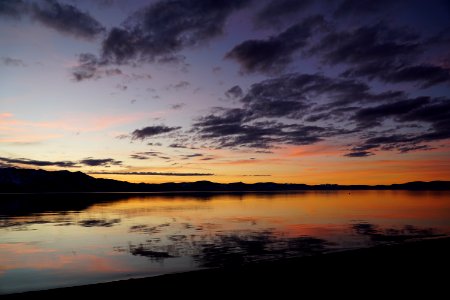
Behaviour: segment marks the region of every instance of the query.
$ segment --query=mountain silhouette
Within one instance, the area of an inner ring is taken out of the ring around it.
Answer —
[[[0,168],[0,192],[16,193],[27,192],[169,192],[192,191],[211,191],[216,192],[239,191],[243,192],[248,191],[284,191],[307,190],[450,190],[450,181],[410,182],[401,184],[383,185],[348,185],[326,184],[316,185],[296,184],[267,182],[248,184],[239,182],[224,184],[207,181],[203,181],[176,183],[171,182],[158,184],[138,183],[133,183],[109,179],[94,178],[82,172],[58,171],[50,171],[7,167],[9,168]]]

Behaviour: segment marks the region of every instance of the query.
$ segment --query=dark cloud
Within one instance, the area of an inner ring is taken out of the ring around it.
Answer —
[[[120,161],[118,161],[111,158],[103,159],[95,159],[90,157],[79,161],[45,161],[35,160],[24,158],[8,158],[0,157],[0,161],[10,164],[21,164],[37,166],[55,166],[67,168],[70,167],[80,167],[80,165],[93,166],[102,166],[107,167],[113,165],[120,165],[123,163]]]
[[[190,83],[186,81],[181,81],[175,84],[171,84],[165,89],[170,90],[177,90],[177,91],[185,89],[190,86]]]
[[[354,157],[361,153],[366,152],[369,150],[375,151],[376,150],[397,150],[402,153],[417,150],[426,150],[430,148],[429,146],[425,145],[416,145],[422,141],[416,139],[413,135],[401,134],[394,134],[392,135],[382,135],[371,137],[367,139],[361,144],[352,148],[350,153],[345,155],[350,157]],[[374,154],[371,152],[367,152],[371,155]],[[365,155],[359,155],[359,157],[363,157]]]
[[[118,165],[122,165],[122,161],[118,161],[111,158],[103,159],[95,159],[90,157],[79,161],[79,163],[88,166],[104,166]]]
[[[24,67],[27,65],[21,59],[17,59],[9,57],[1,57],[0,60],[3,65],[8,66],[20,67]]]
[[[416,128],[414,134],[391,135],[388,140],[382,140],[386,138],[372,138],[367,141],[371,144],[384,143],[426,142],[450,138],[450,99],[446,98],[441,98],[419,97],[420,98],[411,99],[369,108],[361,108],[352,118],[357,120],[359,124],[367,126],[378,126],[383,120],[390,119],[399,123],[406,123],[420,125],[425,129]]]
[[[418,150],[426,150],[433,147],[429,142],[450,138],[450,100],[446,98],[421,97],[411,98],[403,91],[387,91],[374,94],[366,83],[353,79],[333,78],[318,74],[304,74],[292,73],[253,84],[239,100],[239,107],[229,108],[214,108],[210,113],[199,118],[193,124],[194,141],[202,142],[204,147],[221,148],[253,148],[268,149],[285,145],[308,145],[332,138],[350,138],[358,140],[346,157],[367,157],[379,151],[395,150],[401,153]]]
[[[105,76],[115,76],[123,74],[121,70],[117,68],[107,68],[105,62],[100,61],[95,55],[88,53],[81,53],[78,58],[78,65],[72,69],[72,75],[74,80],[78,82],[89,79],[98,79]]]
[[[138,152],[134,154],[130,155],[130,157],[134,159],[145,160],[156,157],[157,158],[168,160],[171,158],[169,157],[164,155],[164,153],[157,151],[148,151],[146,152]]]
[[[450,68],[432,65],[428,64],[414,65],[407,66],[403,65],[395,66],[397,65],[387,62],[375,62],[373,63],[365,64],[349,69],[342,73],[342,76],[347,77],[366,77],[370,79],[376,78],[384,82],[390,83],[413,82],[418,83],[421,88],[428,88],[434,85],[442,83],[450,84]]]
[[[402,153],[419,150],[429,150],[434,148],[426,143],[450,138],[450,99],[440,98],[422,97],[418,98],[400,101],[395,103],[368,108],[361,108],[352,118],[357,119],[359,124],[365,127],[376,128],[383,128],[383,122],[389,120],[398,124],[408,124],[414,131],[391,130],[389,135],[378,133],[372,133],[364,139],[361,144],[352,148],[352,152],[357,152],[369,150],[396,150]]]
[[[130,138],[130,135],[125,134],[121,134],[119,135],[114,138],[119,139],[121,140]]]
[[[419,98],[406,100],[380,105],[375,107],[363,108],[358,111],[353,118],[362,126],[372,126],[379,125],[381,121],[387,118],[392,117],[397,117],[405,114],[430,102],[430,99],[427,97],[421,97]]]
[[[428,103],[399,117],[399,122],[405,122],[424,123],[431,126],[431,130],[422,134],[418,134],[418,139],[421,139],[425,141],[441,140],[450,138],[450,98],[432,98]]]
[[[176,130],[181,129],[181,127],[170,127],[163,125],[158,125],[156,126],[150,126],[139,129],[134,130],[131,134],[131,137],[133,140],[140,139],[142,140],[150,137],[166,133],[172,132]]]
[[[38,3],[33,3],[31,7],[33,18],[45,25],[58,31],[65,34],[70,34],[79,37],[90,39],[94,38],[105,30],[104,27],[87,12],[83,12],[73,5],[60,3],[55,0],[45,0]]]
[[[324,128],[317,126],[306,126],[299,124],[286,124],[275,122],[266,121],[254,122],[247,122],[243,119],[234,119],[228,115],[233,115],[234,110],[224,110],[222,115],[209,115],[200,119],[194,126],[194,130],[200,139],[208,141],[211,146],[218,148],[236,148],[240,147],[261,148],[269,148],[275,145],[284,144],[306,145],[315,143],[321,140],[322,136],[326,136],[336,134],[336,130],[329,128]]]
[[[36,166],[55,166],[67,168],[75,167],[79,167],[77,162],[67,161],[45,161],[35,160],[24,158],[12,158],[0,157],[0,162],[16,165],[16,164],[20,164]]]
[[[436,148],[431,147],[428,145],[414,145],[410,146],[404,146],[396,148],[401,152],[399,153],[406,153],[411,151],[422,150],[431,150]]]
[[[77,81],[81,81],[87,79],[97,78],[99,77],[98,72],[98,65],[99,63],[95,55],[87,53],[84,53],[79,55],[79,65],[75,67],[72,73],[73,74],[73,78]]]
[[[367,157],[373,155],[373,153],[366,151],[354,151],[356,152],[351,152],[344,155],[344,156],[351,157]]]
[[[324,62],[329,64],[348,63],[352,64],[381,63],[386,64],[386,62],[393,64],[398,64],[410,59],[422,50],[418,35],[406,28],[392,28],[383,23],[378,23],[374,25],[363,26],[351,31],[332,32],[327,35],[316,45],[311,50],[312,53],[322,53]]]
[[[375,1],[369,0],[343,0],[339,5],[335,11],[334,14],[335,17],[356,16],[361,16],[372,15],[375,13],[381,12],[385,10],[392,5],[396,1],[386,0],[379,0]]]
[[[243,91],[240,86],[236,85],[237,86],[234,86],[225,92],[226,97],[231,99],[235,99],[239,98],[243,96]]]
[[[191,154],[181,155],[181,159],[185,160],[197,157],[200,157],[205,156],[203,154],[199,153],[195,153]]]
[[[15,18],[20,18],[23,14],[27,12],[28,7],[27,3],[21,0],[0,0],[0,16],[4,17]]]
[[[166,1],[162,0],[152,4],[137,12],[128,19],[123,28],[113,28],[108,34],[107,38],[103,41],[102,50],[103,57],[112,63],[121,64],[136,60],[157,61],[163,62],[177,60],[177,53],[186,47],[196,46],[222,34],[225,22],[231,13],[246,6],[250,1],[244,0],[183,0]]]
[[[394,70],[379,74],[379,77],[385,81],[394,83],[401,82],[417,82],[421,84],[422,88],[426,88],[440,83],[447,82],[447,84],[450,84],[450,69],[439,67],[441,66],[427,65],[418,65],[414,66],[410,66]]]
[[[169,145],[169,147],[174,148],[187,148],[189,147],[183,144],[177,143],[173,143]]]
[[[250,89],[247,93],[241,100],[246,111],[247,118],[254,118],[267,117],[271,118],[280,117],[284,117],[294,119],[299,119],[303,116],[313,111],[314,105],[319,103],[313,101],[316,98],[323,98],[325,101],[319,110],[332,109],[336,110],[338,106],[375,101],[380,102],[394,99],[403,95],[402,93],[394,92],[389,92],[378,94],[372,94],[368,85],[364,83],[354,80],[340,79],[335,79],[319,74],[303,74],[293,73],[260,82],[252,85]],[[325,115],[319,115],[315,114],[315,119],[325,118]]]
[[[253,73],[257,72],[268,73],[279,73],[292,61],[294,53],[300,49],[306,46],[311,36],[318,30],[323,29],[326,23],[323,16],[312,16],[290,27],[283,32],[277,35],[264,40],[248,40],[234,47],[231,51],[226,54],[225,58],[236,60],[241,66],[242,73]]]
[[[91,172],[87,174],[93,174],[114,175],[144,175],[163,176],[214,176],[214,174],[210,173],[186,173],[166,172]]]
[[[187,104],[183,103],[177,103],[179,104],[175,104],[171,106],[172,109],[177,110],[181,109],[182,108]]]
[[[350,117],[359,108],[348,107],[347,104],[358,104],[376,100],[381,103],[395,99],[404,94],[395,92],[389,92],[378,94],[372,94],[366,84],[354,80],[340,79],[335,79],[319,74],[300,74],[294,73],[263,81],[252,85],[249,90],[240,100],[241,108],[217,108],[211,114],[201,117],[193,124],[193,130],[199,139],[207,142],[207,146],[222,148],[227,147],[241,147],[268,148],[282,144],[306,145],[315,143],[329,137],[351,133],[353,129],[345,128],[344,124],[352,124]],[[333,120],[338,117],[342,118],[344,122],[336,122],[332,125],[313,125],[307,123],[322,120]],[[323,99],[324,103],[313,103],[317,98]],[[315,111],[319,111],[320,113],[310,114]],[[284,123],[280,120],[291,120]],[[339,106],[344,106],[340,110]],[[309,118],[313,114],[313,119]]]
[[[310,53],[321,53],[324,63],[332,65],[343,64],[352,65],[341,74],[345,77],[365,77],[371,80],[378,79],[387,83],[414,82],[418,84],[424,89],[440,83],[450,83],[450,69],[445,67],[426,63],[416,64],[420,54],[430,49],[430,41],[421,40],[419,35],[407,28],[394,28],[383,23],[378,23],[374,25],[360,27],[352,31],[334,31],[325,36],[318,44],[311,48]]]
[[[272,0],[257,13],[254,19],[255,24],[260,27],[267,27],[280,26],[285,20],[295,16],[300,12],[304,11],[314,2],[311,0]]]

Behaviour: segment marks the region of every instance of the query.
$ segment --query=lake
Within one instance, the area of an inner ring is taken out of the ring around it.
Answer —
[[[309,191],[282,193],[227,193],[133,194],[24,194],[20,195],[2,194],[0,202],[0,294],[86,284],[142,277],[214,267],[238,265],[258,261],[303,256],[390,243],[401,243],[413,239],[429,238],[450,234],[450,192],[402,191]]]

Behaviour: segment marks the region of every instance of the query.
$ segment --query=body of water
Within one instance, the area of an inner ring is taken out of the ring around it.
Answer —
[[[218,194],[198,193],[172,194],[136,194],[2,195],[0,202],[0,294],[127,279],[220,266],[235,265],[262,260],[310,255],[347,249],[367,247],[385,243],[401,243],[409,240],[433,237],[450,234],[450,192],[366,191],[309,191],[294,193],[274,193]]]

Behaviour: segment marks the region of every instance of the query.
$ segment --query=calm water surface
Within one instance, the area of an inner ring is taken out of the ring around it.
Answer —
[[[340,191],[336,192],[322,192],[235,194],[132,195],[110,194],[38,195],[1,195],[0,206],[0,294],[133,278],[212,267],[240,264],[260,260],[309,255],[345,249],[367,247],[384,243],[397,243],[419,238],[450,234],[450,192],[362,191]]]

